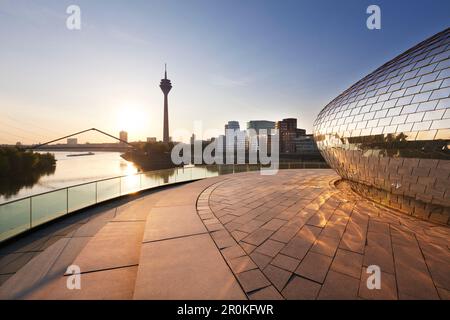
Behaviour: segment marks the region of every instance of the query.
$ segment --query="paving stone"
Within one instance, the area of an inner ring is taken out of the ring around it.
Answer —
[[[374,232],[386,234],[389,234],[390,231],[389,224],[373,220],[374,219],[370,219],[369,222],[368,231],[370,232]]]
[[[250,221],[245,223],[240,226],[237,230],[249,233],[255,232],[254,231],[259,229],[264,223],[264,222],[256,220],[252,220]]]
[[[450,291],[442,288],[437,288],[439,295],[441,300],[450,300]]]
[[[349,276],[330,270],[321,289],[319,293],[318,299],[323,300],[356,300],[358,296],[359,280]]]
[[[83,272],[94,271],[134,265],[139,264],[140,247],[144,226],[144,222],[134,221],[132,222],[110,222],[90,240],[77,257],[72,264],[78,265]]]
[[[237,241],[239,242],[240,241],[248,235],[248,233],[236,230],[236,231],[231,232],[231,236]]]
[[[282,300],[284,299],[276,289],[272,286],[267,286],[269,287],[266,287],[251,293],[249,295],[250,300]]]
[[[266,241],[263,244],[256,248],[256,252],[272,257],[275,257],[278,253],[285,245],[284,243],[275,241],[270,239]]]
[[[225,224],[234,220],[235,218],[236,220],[236,216],[229,214],[227,214],[218,218],[222,224]]]
[[[360,236],[349,233],[344,233],[344,236],[343,236],[339,245],[339,248],[346,250],[351,251],[362,254],[364,253],[365,243],[365,239]]]
[[[205,233],[206,229],[198,215],[195,207],[191,205],[186,205],[182,206],[154,207],[150,213],[145,226],[145,231],[143,241],[144,242],[154,241],[197,234]],[[214,229],[207,229],[210,231],[214,231]]]
[[[237,230],[242,224],[243,223],[239,223],[235,221],[232,221],[225,224],[225,228],[230,232]]]
[[[298,266],[300,262],[300,260],[281,254],[279,254],[272,260],[271,264],[275,265],[276,266],[289,271],[294,272]]]
[[[258,229],[250,234],[249,236],[245,237],[242,241],[246,242],[250,244],[258,246],[260,245],[272,235],[273,231],[264,229]]]
[[[406,231],[404,231],[396,227],[391,226],[391,234],[392,244],[408,246],[417,246],[417,241],[413,233]]]
[[[320,210],[320,211],[314,214],[307,222],[308,225],[319,227],[323,228],[327,223],[330,216],[331,216],[332,212],[325,212]]]
[[[40,253],[38,252],[16,252],[18,253],[13,253],[5,255],[0,258],[0,274],[8,274],[17,272],[17,271],[29,262],[32,258],[38,254]]]
[[[48,287],[44,287],[34,292],[26,297],[28,299],[39,300],[48,299],[52,300],[56,299],[71,300],[132,300],[137,270],[136,266],[86,273],[81,275],[81,290],[67,290],[67,277],[59,277],[58,280],[52,283]]]
[[[46,275],[59,255],[67,244],[69,240],[68,238],[62,238],[44,251],[37,255],[5,282],[0,288],[0,299],[22,299],[29,293],[31,288],[35,288],[39,285],[39,281]]]
[[[311,248],[311,251],[332,257],[334,256],[340,241],[339,239],[332,237],[323,236],[319,236],[319,237]]]
[[[368,278],[373,274],[367,273],[367,269],[364,267],[361,274],[361,280],[359,288],[359,296],[364,299],[377,300],[397,300],[397,289],[395,276],[391,274],[385,272],[381,272],[381,278],[380,285],[381,283],[380,289],[368,289],[367,282]]]
[[[246,292],[249,292],[266,287],[270,285],[270,283],[264,275],[259,269],[255,269],[238,274],[237,277],[242,286]]]
[[[236,258],[232,259],[229,261],[231,269],[232,269],[235,274],[239,273],[253,269],[257,269],[257,265],[247,256],[243,256]]]
[[[334,238],[341,239],[342,235],[343,236],[345,229],[346,226],[344,225],[333,224],[327,223],[328,224],[324,227],[322,233],[321,231],[321,236],[333,237]]]
[[[290,226],[284,226],[282,227],[276,232],[271,236],[271,239],[277,241],[286,243],[290,241],[298,232],[300,229],[300,227],[292,225],[288,225]]]
[[[321,283],[323,283],[333,258],[323,255],[312,252],[308,252],[308,253],[302,261],[299,266],[296,270],[295,273],[301,276],[312,280]]]
[[[434,283],[438,287],[450,290],[450,273],[449,269],[450,263],[450,251],[446,248],[432,243],[428,243],[420,246],[424,255],[426,263],[428,267]]]
[[[142,244],[141,254],[134,295],[134,299],[245,299],[245,296],[235,279],[231,271],[224,261],[209,235],[202,234]],[[231,249],[227,248],[221,252]]]
[[[157,201],[159,197],[155,197],[156,194],[131,202],[124,206],[117,208],[116,213],[112,221],[144,221],[146,220],[151,208]]]
[[[317,238],[321,232],[322,230],[323,229],[318,227],[312,226],[305,226],[301,228],[297,235],[303,239],[310,242],[312,244]]]
[[[297,259],[302,260],[308,251],[312,244],[312,242],[308,240],[306,240],[298,236],[295,236],[281,251],[281,253]]]
[[[270,262],[272,259],[272,258],[263,254],[261,254],[257,252],[252,252],[250,255],[251,259],[257,264],[260,269],[264,269]]]
[[[286,222],[285,220],[277,219],[273,219],[271,220],[262,226],[262,228],[274,231],[278,230],[279,228],[283,226]]]
[[[214,241],[219,249],[223,249],[224,248],[233,246],[237,244],[235,240],[231,237],[227,237],[225,238],[219,238],[214,240]]]
[[[396,275],[399,297],[399,299],[404,299],[408,297],[423,299],[438,299],[438,295],[435,287],[424,260],[418,247],[408,247],[403,245],[399,245],[394,243],[393,246]]]
[[[64,275],[68,267],[73,264],[76,258],[91,239],[90,237],[73,237],[75,238],[70,238],[66,245],[53,264],[44,278],[50,278]]]
[[[237,244],[236,245],[222,249],[221,252],[225,258],[225,259],[230,260],[231,260],[238,257],[245,256],[246,254],[244,250]]]
[[[296,276],[294,276],[288,283],[284,289],[283,288],[282,294],[286,299],[293,300],[312,300],[316,299],[320,289],[321,285],[315,282]]]
[[[104,219],[100,219],[95,221],[90,221],[86,223],[76,230],[73,234],[74,237],[91,237],[98,233],[100,229],[104,227],[107,222],[108,221],[102,220]]]
[[[221,230],[223,230],[226,228],[220,223],[212,223],[214,224],[205,225],[207,230],[210,232]],[[201,233],[203,232],[198,232]]]
[[[395,270],[394,267],[394,263],[392,251],[389,248],[377,246],[367,246],[365,249],[363,264],[365,266],[375,265],[379,266],[382,271],[387,273],[394,274]]]
[[[272,284],[280,291],[282,290],[288,281],[292,274],[292,272],[290,272],[269,264],[266,268],[264,268],[263,272]]]
[[[257,247],[255,246],[241,241],[240,243],[239,241],[239,244],[244,251],[248,254],[252,253]]]
[[[214,217],[215,218],[206,219],[202,219],[203,223],[206,225],[221,224],[221,223],[218,219]]]
[[[360,254],[346,250],[338,249],[335,257],[333,261],[331,266],[331,270],[351,276],[358,279],[360,278],[363,260],[363,256]]]
[[[9,274],[1,274],[0,277],[0,287],[12,276],[15,274],[13,273]]]

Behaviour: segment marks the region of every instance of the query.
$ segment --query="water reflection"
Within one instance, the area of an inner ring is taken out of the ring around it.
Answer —
[[[0,203],[17,199],[69,186],[116,176],[129,175],[136,174],[138,170],[133,163],[127,161],[121,158],[119,152],[95,152],[94,155],[82,157],[67,157],[74,152],[53,152],[57,161],[56,166],[53,170],[40,175],[28,176],[23,179],[19,179],[15,178],[8,181],[3,178],[0,182]]]
[[[26,188],[30,188],[38,182],[41,177],[53,175],[56,169],[55,167],[52,167],[38,172],[30,172],[27,176],[4,177],[1,179],[0,186],[0,196],[2,196],[6,199],[9,199],[15,195],[18,194],[21,189]]]

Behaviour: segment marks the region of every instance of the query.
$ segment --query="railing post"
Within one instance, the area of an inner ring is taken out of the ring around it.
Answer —
[[[67,186],[66,191],[66,214],[69,213],[69,190],[68,192],[69,188]]]
[[[29,223],[29,229],[31,229],[32,225],[32,196],[30,196],[30,210],[29,214],[30,212]]]

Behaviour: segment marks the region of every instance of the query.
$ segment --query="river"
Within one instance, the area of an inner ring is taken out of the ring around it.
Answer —
[[[17,192],[15,190],[13,195],[0,195],[0,204],[9,201],[69,186],[91,181],[117,176],[132,174],[138,172],[137,167],[132,163],[121,158],[119,152],[95,152],[94,155],[84,156],[68,157],[68,155],[78,152],[52,152],[57,160],[56,164],[56,168],[54,173],[46,176],[42,176],[37,182],[30,187],[25,186],[20,188]]]

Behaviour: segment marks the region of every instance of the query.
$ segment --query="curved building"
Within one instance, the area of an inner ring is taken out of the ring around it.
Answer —
[[[319,149],[326,160],[355,190],[381,203],[398,209],[412,215],[448,224],[450,215],[450,66],[450,27],[420,43],[383,65],[353,85],[329,103],[319,114],[314,124],[314,135]]]

